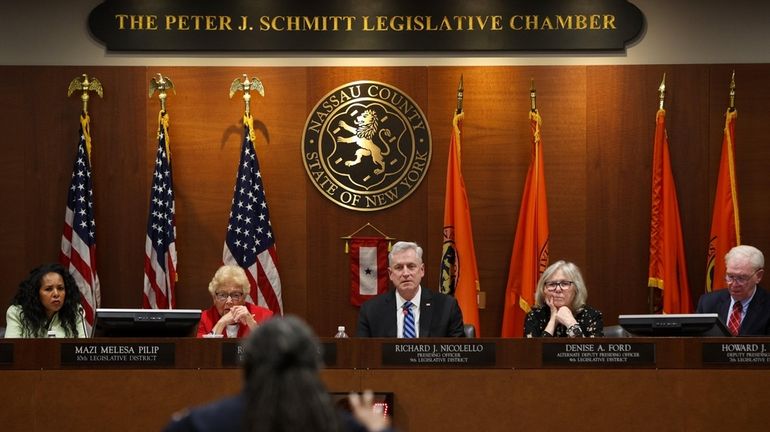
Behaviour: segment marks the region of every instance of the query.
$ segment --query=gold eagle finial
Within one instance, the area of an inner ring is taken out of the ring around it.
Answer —
[[[160,73],[157,73],[157,80],[155,76],[150,79],[149,90],[149,96],[147,97],[152,97],[155,91],[158,90],[159,94],[159,98],[161,105],[161,110],[165,112],[166,110],[165,106],[166,96],[167,98],[166,90],[173,90],[174,94],[176,94],[175,87],[173,83],[168,76],[164,76]]]
[[[229,96],[231,99],[237,91],[243,91],[244,93],[243,97],[245,102],[245,112],[247,116],[250,114],[250,94],[251,90],[256,90],[260,95],[264,97],[264,88],[262,82],[256,77],[249,78],[247,74],[243,74],[242,78],[235,78],[230,87]]]
[[[103,97],[103,89],[102,85],[98,79],[94,77],[89,78],[86,74],[81,74],[82,79],[79,77],[74,78],[69,84],[67,96],[71,96],[74,91],[82,91],[81,98],[83,105],[83,112],[87,114],[87,105],[89,98],[89,91],[95,91],[100,98]]]

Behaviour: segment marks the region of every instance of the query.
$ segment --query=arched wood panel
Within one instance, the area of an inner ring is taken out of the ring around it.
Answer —
[[[149,78],[160,71],[173,79],[178,92],[168,98],[176,196],[179,261],[178,307],[205,308],[211,303],[205,287],[219,265],[242,136],[240,93],[231,100],[226,97],[231,81],[244,73],[261,78],[267,94],[252,100],[259,156],[278,247],[285,310],[305,317],[321,335],[329,335],[340,324],[355,328],[357,309],[349,304],[349,261],[341,238],[369,222],[395,238],[415,240],[425,246],[426,287],[436,288],[440,255],[447,149],[459,75],[465,76],[463,168],[472,214],[482,290],[486,293],[486,308],[480,312],[483,335],[498,336],[511,249],[530,154],[529,85],[534,77],[543,124],[544,153],[551,231],[551,259],[570,259],[582,267],[590,290],[589,303],[604,311],[606,324],[615,324],[618,313],[646,313],[652,142],[658,85],[664,71],[667,75],[667,123],[678,193],[693,302],[703,290],[706,250],[730,72],[736,68],[738,120],[736,132],[736,162],[744,242],[770,251],[770,204],[766,198],[770,188],[767,109],[770,104],[769,65],[674,65],[616,66],[317,68],[125,67],[25,66],[0,68],[0,126],[5,133],[0,145],[0,192],[8,209],[0,215],[0,230],[5,246],[0,254],[0,295],[6,305],[29,268],[58,256],[66,195],[77,140],[79,99],[64,97],[70,80],[83,73],[98,77],[106,89],[103,100],[93,96],[90,103],[94,148],[93,161],[99,269],[105,307],[140,307],[143,257],[150,180],[156,144],[158,101],[146,98]],[[434,150],[426,178],[413,194],[391,209],[367,213],[344,209],[324,198],[307,177],[302,161],[301,134],[310,109],[329,91],[348,82],[365,79],[386,82],[408,93],[428,116]],[[35,82],[26,88],[18,82]]]

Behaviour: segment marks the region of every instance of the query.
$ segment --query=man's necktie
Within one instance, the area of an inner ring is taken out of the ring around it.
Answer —
[[[403,338],[414,338],[416,337],[414,316],[412,312],[411,308],[413,304],[409,300],[402,305],[404,315],[403,332]]]
[[[730,332],[733,336],[737,336],[739,333],[743,311],[742,310],[742,305],[740,301],[736,301],[733,306],[732,312],[729,318],[728,323],[728,328]]]

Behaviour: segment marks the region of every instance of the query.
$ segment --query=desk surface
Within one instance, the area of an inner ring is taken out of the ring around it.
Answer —
[[[320,339],[326,353],[327,369],[425,369],[429,368],[528,369],[589,367],[609,369],[618,368],[691,369],[710,368],[770,368],[770,338],[721,338],[665,338],[527,339],[484,338],[476,339],[452,339],[442,338],[420,339],[409,342],[398,339],[375,338],[371,339]],[[237,368],[237,362],[227,359],[228,353],[234,354],[238,349],[239,341],[223,339],[167,338],[96,338],[88,339],[0,339],[0,369],[64,369],[81,366],[111,367],[197,369]],[[86,362],[80,365],[65,356],[67,352],[73,353],[76,349],[80,352],[146,354],[161,349],[172,353],[172,360],[164,363],[128,363],[112,365],[107,362]],[[422,350],[429,352],[446,351],[445,357],[470,357],[470,362],[460,363],[430,361],[410,364],[402,361]],[[596,351],[614,352],[616,357],[623,357],[625,351],[640,352],[643,361],[599,361],[611,354],[597,355]],[[486,351],[485,361],[474,361],[473,355]],[[558,360],[577,357],[589,360],[573,362]],[[13,361],[8,361],[9,351]]]
[[[593,344],[653,345],[655,354],[655,366],[543,365],[543,351],[572,341],[535,339],[476,339],[472,340],[420,339],[418,344],[491,344],[495,351],[494,365],[482,368],[447,366],[394,367],[383,364],[383,347],[402,342],[390,339],[322,339],[337,349],[335,364],[321,372],[329,391],[340,392],[370,390],[394,393],[394,424],[402,431],[509,431],[513,430],[628,431],[650,431],[768,430],[763,412],[770,403],[770,370],[763,365],[729,364],[705,365],[703,360],[705,347],[734,350],[768,349],[770,338],[630,338],[626,339],[589,339],[581,342]],[[223,346],[234,341],[186,339],[3,340],[0,345],[13,346],[14,363],[1,366],[0,423],[5,431],[85,430],[144,431],[160,430],[173,412],[240,391],[242,374],[237,366],[223,367],[222,359]],[[145,345],[170,344],[175,352],[173,365],[161,368],[123,367],[73,367],[60,364],[62,345],[71,344],[136,344]],[[726,396],[738,388],[738,402],[726,403]]]

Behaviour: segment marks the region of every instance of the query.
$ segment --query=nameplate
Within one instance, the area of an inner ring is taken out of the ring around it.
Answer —
[[[770,344],[764,343],[704,343],[702,346],[702,361],[704,365],[726,365],[737,366],[741,365],[754,366],[762,366],[766,367],[770,366]]]
[[[9,343],[0,344],[0,365],[9,365],[13,364],[14,360],[14,355],[13,357],[14,349],[13,351],[14,345]]]
[[[144,344],[140,343],[62,343],[60,349],[61,366],[93,366],[124,367],[170,367],[175,365],[175,345],[171,343]]]
[[[655,366],[655,345],[651,343],[606,343],[579,342],[575,343],[546,343],[542,345],[542,362],[544,366],[585,366],[608,367],[637,366]]]
[[[321,344],[321,354],[323,361],[324,367],[332,367],[336,366],[337,362],[337,344],[333,342],[327,342]]]
[[[240,343],[223,343],[221,356],[223,367],[240,367],[244,359],[244,350]],[[337,348],[335,343],[323,343],[320,348],[320,354],[322,357],[324,365],[328,367],[336,365]]]
[[[242,364],[244,354],[243,349],[240,343],[224,343],[220,346],[222,347],[222,351],[221,355],[222,359],[222,367],[240,367]]]
[[[496,366],[496,348],[494,343],[428,343],[424,344],[416,343],[383,343],[381,348],[382,352],[382,366],[419,366],[434,367],[438,366],[447,367],[485,367]]]

